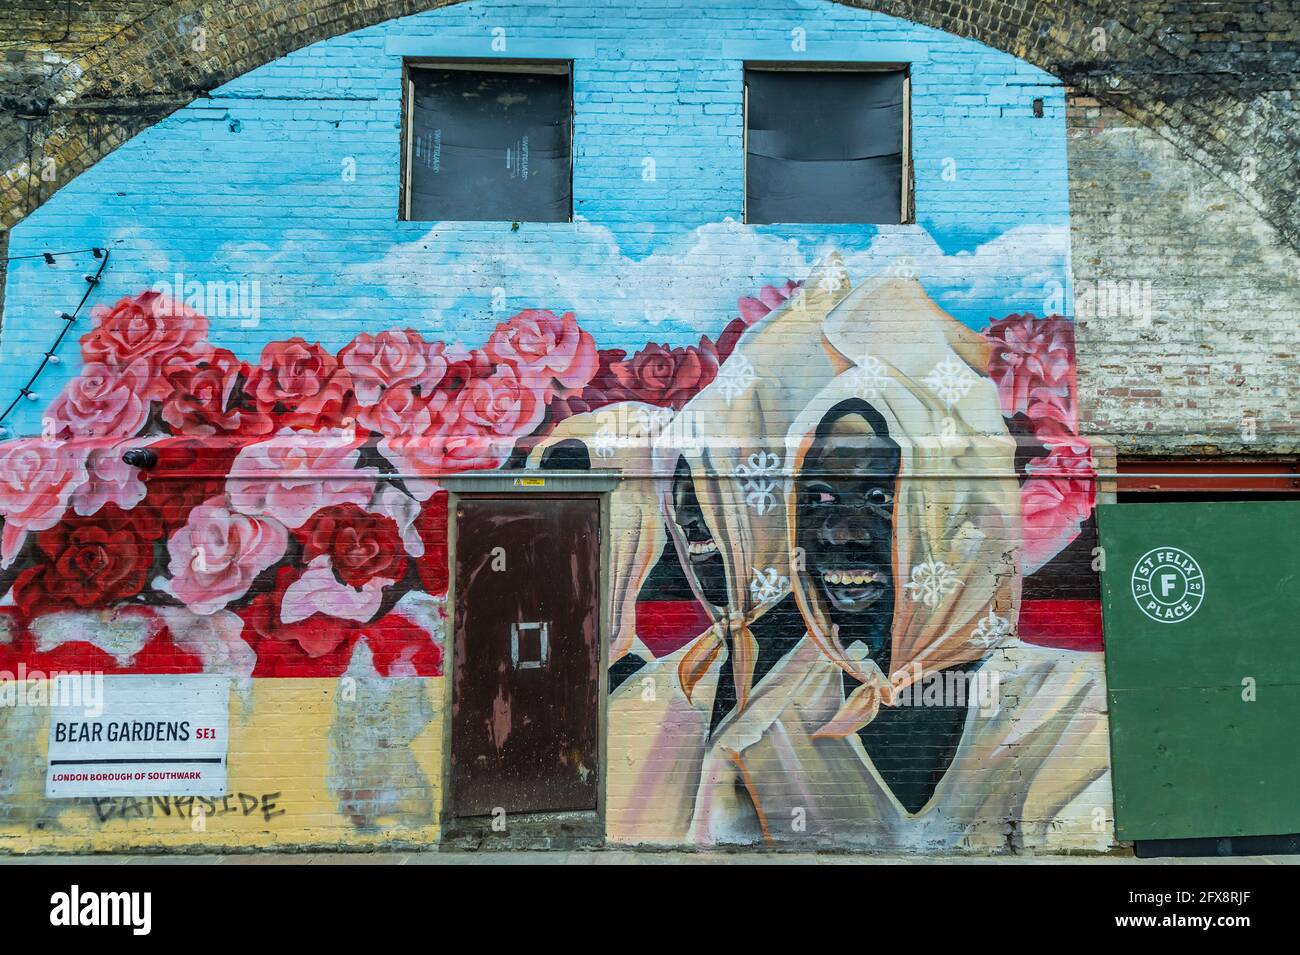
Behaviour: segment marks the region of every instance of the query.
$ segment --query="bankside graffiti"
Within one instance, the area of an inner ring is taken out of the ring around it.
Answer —
[[[86,800],[94,807],[96,820],[101,823],[117,820],[172,818],[190,825],[194,820],[217,819],[225,815],[258,816],[263,823],[270,823],[287,812],[278,803],[283,794],[279,792],[256,794],[237,792],[218,798],[196,797],[99,797]]]

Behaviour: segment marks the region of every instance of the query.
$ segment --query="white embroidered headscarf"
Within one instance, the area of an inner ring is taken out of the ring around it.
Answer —
[[[981,339],[942,311],[914,280],[890,278],[858,287],[826,317],[825,339],[852,365],[808,402],[787,437],[786,456],[797,479],[822,421],[831,409],[854,398],[879,411],[901,453],[894,505],[892,572],[895,602],[888,675],[872,659],[855,659],[841,644],[812,572],[794,573],[791,584],[812,638],[832,661],[862,683],[817,735],[846,737],[871,721],[881,706],[895,703],[901,690],[934,672],[978,659],[1014,630],[1020,595],[1020,497],[1014,466],[1016,444],[1004,425],[994,384],[985,374],[987,353]],[[787,489],[787,547],[797,547],[797,494]]]
[[[678,679],[687,697],[729,640],[739,710],[743,710],[749,698],[758,649],[749,625],[789,593],[790,553],[787,543],[785,491],[790,481],[781,439],[806,403],[847,365],[823,335],[822,323],[848,292],[849,282],[841,259],[834,254],[818,265],[800,290],[746,331],[715,379],[685,406],[656,442],[656,469],[662,477],[663,504],[669,531],[696,594],[715,622],[682,658]],[[726,606],[715,606],[699,589],[682,534],[674,519],[672,481],[680,459],[689,467],[699,505],[722,557],[726,583]]]

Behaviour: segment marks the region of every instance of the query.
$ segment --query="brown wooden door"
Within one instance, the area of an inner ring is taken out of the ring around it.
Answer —
[[[596,499],[502,498],[462,498],[457,508],[453,698],[451,760],[453,813],[457,816],[487,815],[499,808],[512,812],[596,809],[600,774],[598,762],[599,644],[597,631],[599,588],[599,504]]]

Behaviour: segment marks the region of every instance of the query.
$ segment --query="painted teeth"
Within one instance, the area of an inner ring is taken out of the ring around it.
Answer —
[[[827,572],[822,575],[824,581],[835,585],[848,584],[862,584],[879,582],[879,576],[873,572],[856,573],[850,572]]]
[[[691,554],[709,554],[717,552],[718,548],[715,542],[711,539],[703,542],[688,542],[688,552]]]

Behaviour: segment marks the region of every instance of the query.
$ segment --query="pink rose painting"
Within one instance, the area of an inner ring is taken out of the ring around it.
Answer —
[[[5,519],[0,544],[0,566],[7,568],[14,562],[29,532],[51,528],[62,520],[69,507],[73,493],[87,481],[85,450],[70,443],[39,438],[27,438],[0,444],[0,515]]]
[[[1031,461],[1028,466],[1029,477],[1022,486],[1021,493],[1024,542],[1022,556],[1025,574],[1036,571],[1078,536],[1082,523],[1092,513],[1096,500],[1095,470],[1090,450],[1085,440],[1076,438],[1068,443],[1050,445],[1048,454]]]
[[[984,334],[993,345],[989,365],[989,375],[997,385],[1004,415],[1010,417],[1018,413],[1033,414],[1034,405],[1041,405],[1038,415],[1058,418],[1063,426],[1072,432],[1078,425],[1074,402],[1074,330],[1072,322],[1059,316],[1040,319],[1026,313],[992,322]]]
[[[378,451],[399,470],[412,476],[406,482],[413,495],[422,501],[437,489],[433,478],[439,474],[496,468],[506,462],[518,440],[532,433],[542,421],[547,407],[542,393],[522,379],[512,365],[499,365],[491,376],[478,375],[473,355],[448,364],[448,377],[457,386],[449,403],[436,412],[430,404],[421,408],[414,397],[401,396],[399,400],[411,403],[413,414],[395,414],[383,408],[368,420],[381,424],[385,437],[378,442]]]
[[[280,611],[280,619],[287,625],[304,620],[318,612],[333,617],[365,623],[375,616],[382,602],[384,589],[397,581],[383,578],[373,578],[355,587],[339,581],[332,567],[328,556],[321,556],[312,560],[301,577],[286,589]]]
[[[593,337],[579,327],[572,311],[558,317],[548,310],[530,309],[521,312],[497,327],[490,337],[486,347],[487,353],[495,362],[512,367],[520,380],[540,391],[545,400],[557,393],[566,396],[577,393],[590,382],[598,367],[597,349]]]
[[[126,463],[121,456],[130,449],[146,447],[152,440],[147,438],[122,442],[115,439],[104,439],[78,445],[86,454],[85,461],[87,480],[72,493],[71,503],[76,515],[91,516],[107,504],[113,504],[123,511],[130,510],[143,500],[147,492],[140,470]]]
[[[193,509],[186,524],[167,541],[172,593],[194,613],[206,615],[215,613],[246,594],[254,578],[280,560],[287,547],[289,536],[284,526],[271,518],[244,514],[231,509],[218,498]]]
[[[388,388],[403,386],[427,394],[442,381],[448,363],[442,356],[443,344],[428,342],[416,331],[392,329],[373,336],[363,332],[339,353],[340,363],[352,380],[357,402],[364,408],[376,404]]]
[[[698,347],[651,349],[626,363],[623,349],[600,350],[573,312],[526,308],[495,328],[481,347],[436,341],[403,327],[359,334],[336,352],[301,336],[267,343],[252,357],[211,343],[205,315],[149,290],[95,310],[93,327],[81,340],[82,368],[45,411],[42,437],[0,442],[0,517],[4,518],[0,586],[23,579],[23,605],[38,614],[58,605],[59,594],[42,595],[36,581],[51,580],[50,553],[85,555],[118,550],[93,599],[188,620],[220,620],[227,639],[242,618],[238,647],[195,656],[191,626],[168,636],[168,672],[190,672],[210,662],[255,656],[254,673],[304,675],[342,673],[355,642],[366,639],[382,672],[427,675],[441,671],[441,648],[408,623],[399,641],[388,639],[393,604],[410,589],[433,585],[437,600],[447,592],[446,496],[438,482],[443,475],[503,467],[567,416],[650,391],[662,403],[679,407],[709,381],[751,320],[784,301],[796,286],[767,287],[726,326],[721,352],[706,338]],[[155,465],[142,467],[123,459],[131,451],[156,455]],[[38,553],[29,540],[42,533],[47,546]]]
[[[1078,417],[1075,396],[1074,331],[1072,322],[1057,315],[1040,319],[1026,313],[990,323],[984,334],[992,346],[988,372],[996,385],[1003,414],[1009,418],[1021,414],[1028,421],[1036,441],[1048,450],[1027,465],[1028,476],[1021,489],[1024,529],[1023,568],[1026,573],[1035,572],[1079,535],[1083,521],[1090,515],[1095,503],[1095,471],[1087,441],[1077,435]]]
[[[503,365],[491,377],[475,379],[467,385],[458,398],[455,411],[461,433],[468,437],[483,436],[493,442],[503,459],[517,439],[532,432],[540,422],[544,411],[544,396],[528,378],[512,366]]]
[[[246,514],[272,517],[290,529],[299,527],[320,508],[347,503],[362,505],[368,503],[375,493],[375,468],[357,468],[359,435],[345,429],[323,429],[319,431],[297,431],[286,428],[272,438],[244,448],[234,460],[227,482],[227,490],[233,510]]]
[[[63,392],[49,408],[47,434],[57,439],[98,438],[136,435],[146,423],[150,405],[145,397],[148,384],[139,377],[140,366],[135,365],[120,369],[101,363],[87,363],[81,374],[68,383]]]
[[[741,317],[747,325],[751,325],[778,308],[793,296],[802,284],[787,280],[780,288],[765,285],[756,297],[744,296],[737,301]]]
[[[440,488],[436,480],[439,475],[497,468],[502,464],[502,440],[488,431],[463,427],[455,428],[434,428],[423,434],[413,434],[380,440],[378,450],[404,477],[406,488],[416,500],[425,501]]]
[[[392,438],[415,434],[420,435],[429,433],[441,419],[441,413],[447,402],[447,395],[441,391],[428,396],[420,394],[418,389],[403,383],[386,388],[374,404],[358,408],[357,421],[364,428]]]

